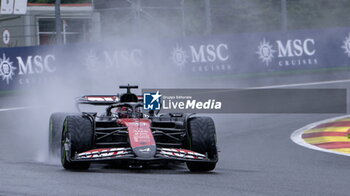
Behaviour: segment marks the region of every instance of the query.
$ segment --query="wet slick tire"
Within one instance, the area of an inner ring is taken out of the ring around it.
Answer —
[[[59,157],[60,155],[62,135],[63,126],[64,122],[65,119],[68,114],[64,113],[54,113],[50,116],[49,123],[49,152],[50,156],[55,157]]]
[[[213,170],[216,166],[218,160],[218,156],[216,142],[216,132],[214,122],[211,117],[193,117],[188,120],[188,126],[190,138],[189,137],[190,149],[193,151],[207,155],[209,159],[214,162],[186,162],[188,169],[192,172],[204,172]]]
[[[73,162],[74,157],[75,153],[83,152],[91,149],[92,145],[93,133],[93,128],[91,120],[87,117],[79,115],[75,115],[71,116],[67,116],[64,122],[64,127],[62,135],[61,150],[61,161],[62,165],[65,169],[72,170],[84,170],[89,168],[91,162]]]

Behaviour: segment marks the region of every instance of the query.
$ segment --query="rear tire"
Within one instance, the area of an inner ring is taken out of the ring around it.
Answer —
[[[66,113],[54,113],[50,116],[49,125],[49,152],[50,156],[57,157],[61,156],[60,155],[60,151],[61,143],[62,137],[61,139],[62,134],[64,121],[67,115]]]
[[[204,162],[188,162],[186,163],[189,170],[193,172],[201,172],[210,171],[214,169],[218,160],[218,156],[216,142],[216,132],[214,122],[210,117],[193,117],[188,120],[188,128],[190,139],[189,137],[190,149],[193,151],[204,154],[213,162],[208,163]]]
[[[76,153],[80,153],[92,149],[93,132],[93,128],[91,120],[87,117],[75,115],[73,116],[67,116],[64,122],[64,129],[62,134],[61,151],[61,161],[62,165],[65,169],[72,170],[77,170],[88,169],[90,165],[90,162],[72,162]]]

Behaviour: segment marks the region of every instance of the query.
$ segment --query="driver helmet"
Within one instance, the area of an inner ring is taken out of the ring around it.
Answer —
[[[118,107],[117,111],[119,118],[129,118],[131,117],[132,109],[126,106],[123,106],[119,108]]]

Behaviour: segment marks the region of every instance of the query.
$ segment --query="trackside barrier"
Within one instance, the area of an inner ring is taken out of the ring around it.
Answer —
[[[116,40],[112,43],[91,43],[54,46],[0,48],[0,90],[12,90],[46,82],[60,74],[66,74],[73,75],[77,72],[91,73],[96,72],[117,72],[120,67],[155,70],[163,69],[180,72],[190,75],[208,76],[219,75],[231,75],[251,73],[268,73],[339,68],[347,68],[350,64],[350,28],[294,31],[286,33],[282,32],[258,33],[212,36],[138,40]]]

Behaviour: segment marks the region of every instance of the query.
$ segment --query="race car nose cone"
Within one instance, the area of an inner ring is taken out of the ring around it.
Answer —
[[[151,158],[155,156],[156,150],[156,146],[152,145],[148,145],[150,146],[146,146],[136,147],[132,148],[133,151],[137,157],[144,158]]]

